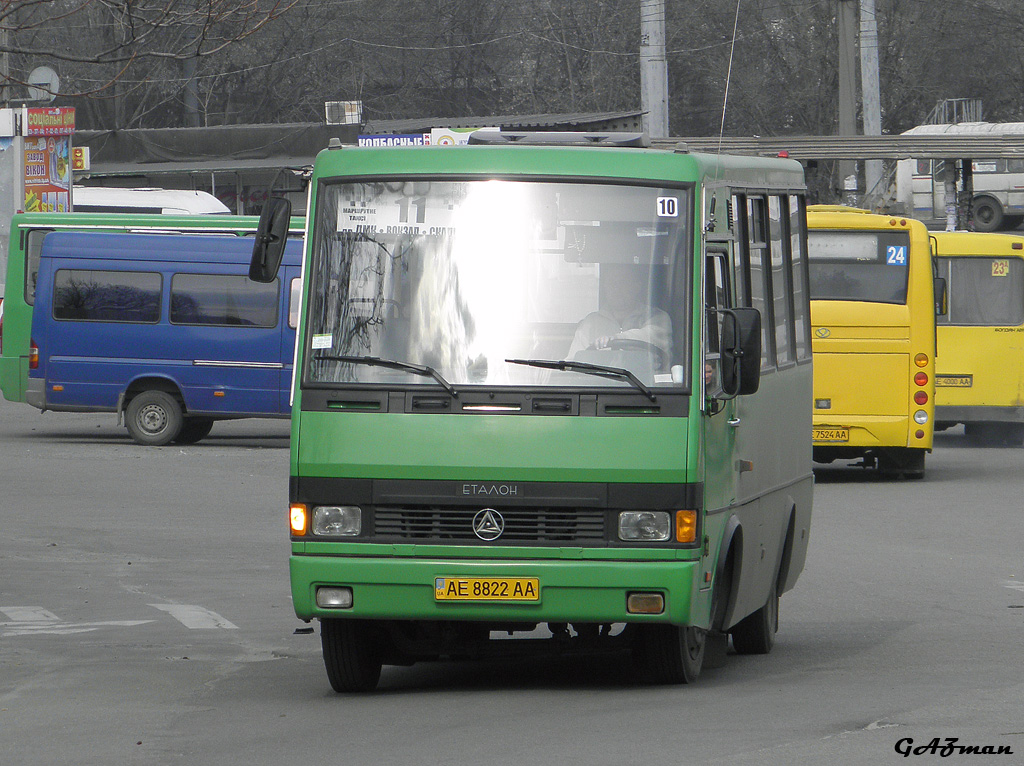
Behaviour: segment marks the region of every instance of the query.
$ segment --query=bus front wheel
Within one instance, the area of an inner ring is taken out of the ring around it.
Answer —
[[[633,658],[642,680],[648,683],[665,684],[693,683],[699,676],[703,665],[707,633],[701,628],[659,624],[636,626],[635,643],[633,649]]]
[[[367,624],[361,620],[338,619],[321,619],[321,637],[324,663],[331,686],[337,692],[368,692],[375,689],[379,681],[382,665],[378,642]]]
[[[1003,211],[999,202],[991,197],[981,197],[974,200],[973,205],[974,230],[981,232],[991,232],[999,230],[1003,222]]]
[[[734,650],[739,654],[768,654],[773,648],[778,627],[780,597],[774,588],[765,605],[736,624],[731,630]]]
[[[137,443],[148,446],[162,446],[169,443],[179,435],[183,421],[182,408],[174,397],[163,391],[148,390],[135,395],[128,404],[125,411],[125,425],[130,435]]]

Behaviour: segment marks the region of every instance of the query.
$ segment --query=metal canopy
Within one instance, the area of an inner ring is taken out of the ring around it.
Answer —
[[[912,135],[903,134],[875,136],[826,136],[682,137],[652,140],[652,146],[663,149],[672,149],[682,142],[689,151],[698,152],[776,156],[781,152],[787,152],[790,158],[798,160],[933,159],[965,159],[1024,158],[1024,134],[1012,135],[970,134],[946,135]]]

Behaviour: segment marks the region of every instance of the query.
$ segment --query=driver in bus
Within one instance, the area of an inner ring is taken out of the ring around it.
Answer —
[[[649,304],[647,289],[650,271],[645,267],[630,264],[606,263],[600,265],[600,309],[582,318],[577,327],[566,358],[573,359],[577,353],[590,349],[604,349],[628,344],[654,346],[661,354],[660,365],[666,367],[671,357],[672,336],[671,321],[667,313]]]

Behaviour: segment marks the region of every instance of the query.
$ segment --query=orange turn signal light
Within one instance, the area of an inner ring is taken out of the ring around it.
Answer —
[[[289,515],[291,533],[296,536],[301,536],[305,535],[308,527],[308,514],[306,504],[290,504]]]
[[[694,510],[678,510],[675,515],[676,541],[682,543],[692,543],[696,541],[697,527],[697,512]]]

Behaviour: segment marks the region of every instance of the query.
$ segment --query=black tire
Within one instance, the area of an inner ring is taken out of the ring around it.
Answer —
[[[978,447],[991,447],[1020,446],[1024,440],[1024,425],[1015,423],[991,422],[974,422],[965,425],[965,435],[970,445]]]
[[[321,619],[321,638],[324,662],[330,684],[335,691],[340,693],[373,691],[378,684],[382,666],[379,644],[366,624],[360,620],[338,619]]]
[[[889,448],[881,451],[877,458],[877,463],[880,474],[886,478],[897,479],[901,478],[916,480],[924,477],[925,469],[925,457],[926,453],[925,449],[907,448]]]
[[[131,399],[125,411],[125,424],[130,435],[137,443],[148,446],[161,446],[169,443],[176,438],[181,430],[183,422],[182,410],[177,400],[167,392],[150,390],[138,394]]]
[[[703,664],[706,645],[706,632],[700,628],[660,625],[640,625],[635,627],[633,661],[642,681],[653,684],[672,684],[693,683],[699,677]]]
[[[774,646],[776,634],[778,630],[779,605],[780,599],[774,587],[765,605],[739,622],[731,630],[734,650],[739,654],[768,654]]]
[[[1024,424],[1016,423],[1006,423],[1006,428],[1005,445],[1011,447],[1017,447],[1024,446]]]
[[[178,434],[173,441],[178,444],[193,444],[198,442],[209,434],[212,429],[214,422],[213,418],[193,417],[186,417]]]
[[[973,201],[973,210],[974,230],[981,232],[989,232],[998,231],[1002,226],[1004,217],[1002,208],[998,201],[990,197],[979,197]]]

